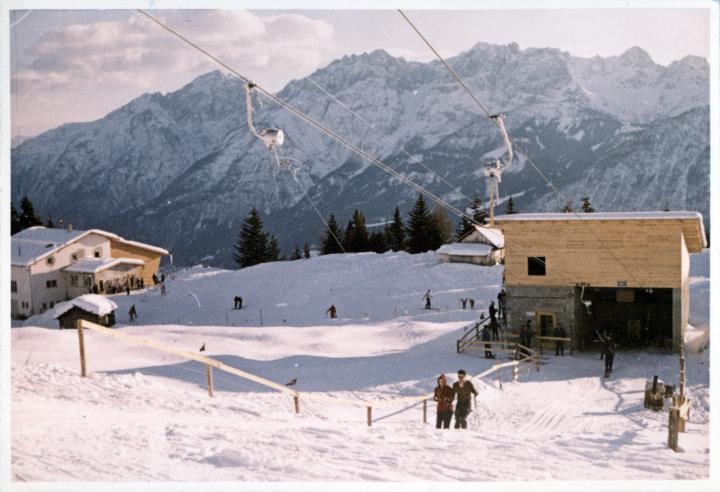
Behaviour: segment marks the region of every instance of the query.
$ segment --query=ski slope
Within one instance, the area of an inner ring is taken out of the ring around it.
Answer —
[[[686,433],[680,435],[680,454],[667,449],[667,413],[647,410],[642,406],[645,381],[656,374],[672,384],[677,380],[678,357],[656,352],[618,352],[612,379],[601,379],[602,363],[595,352],[562,357],[546,354],[540,372],[526,366],[513,384],[509,369],[475,384],[480,393],[467,431],[435,430],[433,404],[428,407],[428,424],[422,424],[422,408],[396,399],[430,393],[440,372],[447,372],[451,384],[459,367],[475,375],[497,362],[455,353],[455,342],[462,330],[498,292],[502,269],[458,264],[438,264],[434,254],[339,255],[263,265],[234,272],[200,268],[179,272],[169,281],[166,298],[154,289],[128,296],[118,295],[120,330],[184,350],[196,351],[205,343],[207,356],[282,384],[297,378],[301,412],[294,414],[292,397],[215,370],[215,398],[208,398],[203,365],[92,332],[85,333],[89,378],[79,378],[77,331],[53,329],[48,317],[35,317],[12,331],[12,476],[15,481],[196,481],[525,481],[570,480],[707,479],[709,471],[709,352],[688,355],[688,393],[694,404]],[[138,307],[140,325],[125,326],[124,314],[132,303]],[[225,316],[235,294],[243,296],[247,308]],[[707,279],[694,257],[693,286],[702,286]],[[476,311],[459,310],[457,298],[475,297]],[[436,310],[425,311],[421,297],[430,287]],[[340,320],[325,319],[324,312],[332,301],[338,307]],[[375,402],[372,427],[367,427],[365,401]],[[693,309],[695,325],[708,324],[701,308]],[[329,395],[327,402],[302,396],[307,393]]]

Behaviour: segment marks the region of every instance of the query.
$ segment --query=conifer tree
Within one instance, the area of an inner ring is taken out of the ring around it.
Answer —
[[[595,211],[593,207],[591,206],[590,201],[588,196],[586,196],[581,199],[582,203],[581,207],[583,212],[587,213],[591,213]]]
[[[267,256],[264,262],[268,262],[284,260],[284,256],[281,255],[280,250],[276,236],[272,235],[269,240],[267,247],[267,252],[268,250]]]
[[[452,221],[448,216],[446,211],[443,207],[435,206],[431,212],[429,226],[429,238],[428,249],[435,250],[452,239],[453,235]]]
[[[424,252],[430,249],[432,221],[430,212],[427,208],[422,194],[419,194],[418,198],[410,214],[407,230],[407,250],[412,254]]]
[[[331,214],[324,236],[320,254],[324,255],[327,254],[342,253],[343,251],[342,247],[343,235],[343,231],[338,225],[336,220],[334,214]]]
[[[303,253],[303,258],[305,259],[309,259],[311,256],[309,244],[306,242],[305,244],[304,242]]]
[[[386,240],[388,248],[394,251],[400,251],[406,249],[406,229],[401,217],[399,207],[396,206],[393,217],[393,220],[386,230]]]
[[[369,248],[369,234],[366,225],[366,221],[363,213],[356,209],[354,212],[352,217],[345,232],[344,241],[344,245],[347,252],[358,252],[367,251]]]
[[[22,230],[20,216],[17,211],[12,202],[11,203],[11,236]]]
[[[278,254],[276,238],[272,238],[275,244],[275,250],[273,253],[271,241],[263,229],[263,224],[258,212],[254,206],[250,213],[246,218],[243,224],[238,241],[235,246],[236,252],[232,257],[242,268],[277,259]]]
[[[289,260],[294,261],[294,260],[298,260],[302,257],[302,253],[298,246],[295,246],[294,250],[293,251],[290,256]]]
[[[46,224],[47,229],[48,228],[54,228],[55,226],[55,224],[51,216],[48,216]]]
[[[514,203],[512,197],[510,197],[507,203],[505,213],[508,214],[517,214],[518,212],[515,208]]]
[[[37,216],[32,203],[28,197],[24,196],[21,201],[20,205],[21,209],[19,217],[21,230],[24,229],[35,226],[43,225],[42,220]]]
[[[386,238],[386,234],[383,232],[372,232],[369,237],[369,241],[368,245],[370,250],[380,254],[386,252],[388,249]]]

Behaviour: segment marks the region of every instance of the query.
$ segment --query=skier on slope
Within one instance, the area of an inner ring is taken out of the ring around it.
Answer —
[[[470,394],[477,396],[478,392],[470,381],[465,379],[466,377],[466,372],[462,369],[458,371],[458,381],[452,385],[453,396],[457,396],[457,401],[455,411],[455,422],[454,429],[460,429],[458,428],[467,429],[467,417],[471,410],[471,405]]]
[[[136,309],[134,304],[132,305],[131,306],[129,312],[129,319],[131,322],[135,320],[137,318],[137,314]]]
[[[604,358],[605,362],[605,370],[604,377],[608,378],[612,372],[612,369],[617,346],[612,338],[608,333],[605,337],[601,337],[601,341],[603,345],[601,351],[601,358]]]
[[[447,383],[447,377],[442,373],[437,380],[438,385],[434,390],[434,395],[433,400],[438,403],[437,405],[436,428],[440,429],[441,427],[448,430],[451,418],[452,418],[453,408],[452,402],[453,398],[453,390]]]
[[[432,297],[430,289],[428,289],[428,290],[422,299],[426,300],[425,310],[426,309],[431,309],[431,299]]]
[[[336,319],[337,317],[337,312],[336,308],[333,303],[326,311],[326,314],[330,313],[330,318],[332,319]]]

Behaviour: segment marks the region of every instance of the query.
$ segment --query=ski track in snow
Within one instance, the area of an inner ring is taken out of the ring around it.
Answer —
[[[17,481],[492,481],[623,479],[699,479],[708,477],[709,353],[688,354],[688,389],[693,407],[686,434],[680,434],[681,453],[667,449],[667,413],[643,409],[644,384],[655,374],[674,385],[677,377],[677,356],[657,352],[619,351],[612,378],[601,378],[603,364],[596,353],[577,353],[571,357],[544,356],[540,372],[523,365],[518,382],[511,382],[511,369],[501,371],[502,391],[496,374],[476,383],[478,408],[468,417],[469,430],[436,430],[434,403],[428,403],[428,425],[422,424],[422,405],[403,402],[373,409],[373,427],[367,427],[365,406],[348,406],[339,399],[391,401],[396,397],[424,395],[432,390],[438,372],[447,372],[451,383],[458,367],[476,375],[497,361],[455,353],[455,342],[465,324],[477,316],[477,312],[458,310],[456,298],[471,281],[479,306],[486,306],[494,296],[500,270],[457,265],[436,265],[428,255],[418,269],[418,257],[405,256],[388,267],[387,258],[364,258],[366,274],[376,275],[375,266],[385,270],[374,286],[361,278],[355,288],[388,288],[377,283],[407,276],[395,295],[408,296],[418,304],[425,285],[437,286],[434,295],[440,310],[370,321],[359,319],[311,324],[316,312],[308,310],[299,326],[250,327],[151,325],[120,328],[130,333],[193,351],[206,342],[208,355],[281,383],[297,377],[301,412],[295,415],[291,398],[219,371],[214,371],[215,398],[208,398],[203,366],[88,331],[86,338],[89,378],[80,378],[76,331],[26,326],[12,329],[12,476]],[[177,279],[167,298],[155,302],[159,310],[173,304],[181,316],[198,308],[186,300],[185,288],[211,299],[213,294],[195,286],[196,279],[227,278],[229,273],[207,276],[188,275]],[[276,303],[274,279],[255,286],[267,303]],[[315,280],[307,275],[308,288],[296,290],[302,301],[320,309],[326,302],[306,295]],[[303,396],[303,392],[326,391],[333,401],[315,400]],[[144,313],[153,318],[153,303],[147,302]],[[127,305],[136,296],[116,297]],[[286,295],[288,304],[298,304],[298,298]],[[237,277],[258,273],[239,270]]]

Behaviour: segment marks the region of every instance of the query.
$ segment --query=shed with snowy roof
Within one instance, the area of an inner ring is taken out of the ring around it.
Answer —
[[[502,231],[505,241],[505,261],[504,282],[507,295],[507,320],[510,329],[516,330],[530,318],[538,335],[551,335],[558,322],[562,323],[572,338],[575,348],[590,348],[598,333],[609,332],[621,346],[662,346],[678,350],[687,325],[689,312],[689,254],[698,253],[707,245],[701,214],[694,212],[625,212],[619,213],[583,213],[515,214],[496,217],[495,223]]]
[[[468,263],[485,266],[492,266],[502,261],[503,255],[504,239],[502,233],[499,229],[482,226],[475,226],[474,230],[461,239],[461,242],[448,244],[444,245],[436,251],[441,262],[447,262]]]
[[[103,326],[112,327],[115,323],[115,317],[114,313],[118,307],[116,303],[109,299],[101,295],[91,294],[86,294],[68,301],[59,303],[54,309],[53,317],[59,321],[59,328],[75,328],[77,320],[86,320]]]

